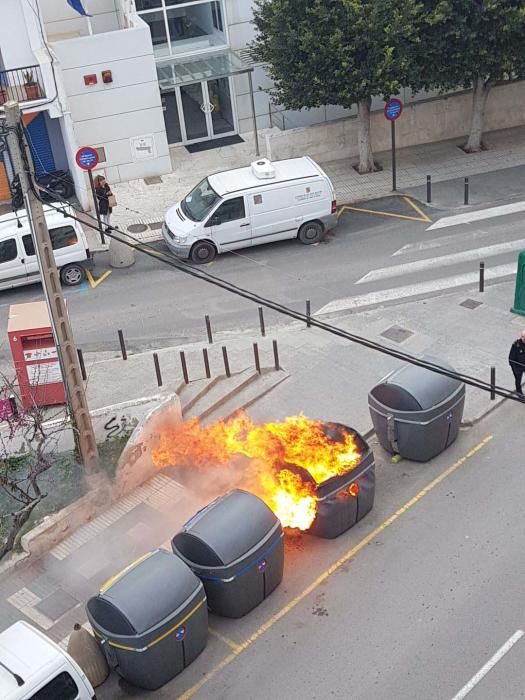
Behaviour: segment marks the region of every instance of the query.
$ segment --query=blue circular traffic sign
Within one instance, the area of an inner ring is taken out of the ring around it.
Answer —
[[[81,147],[77,152],[75,158],[77,164],[81,169],[86,170],[91,170],[96,167],[99,161],[98,154],[96,150],[90,147]]]
[[[384,115],[386,119],[390,121],[394,121],[398,119],[401,114],[403,110],[403,104],[401,100],[397,98],[391,98],[386,104],[384,108]]]

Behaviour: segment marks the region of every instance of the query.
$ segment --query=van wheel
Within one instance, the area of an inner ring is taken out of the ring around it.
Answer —
[[[205,241],[199,241],[191,248],[190,258],[192,262],[199,264],[210,263],[216,256],[217,252],[215,246],[211,242]]]
[[[83,266],[78,264],[69,264],[60,269],[60,278],[63,284],[67,286],[75,286],[79,284],[86,279],[86,272]]]
[[[318,242],[322,239],[324,231],[323,227],[320,223],[315,221],[311,221],[304,224],[300,227],[298,234],[298,238],[300,242],[306,245],[314,244]]]

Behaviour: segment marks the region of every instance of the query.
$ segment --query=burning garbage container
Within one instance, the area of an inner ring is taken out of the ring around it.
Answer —
[[[368,401],[370,413],[379,442],[389,453],[397,453],[407,459],[423,462],[430,460],[449,446],[457,437],[462,419],[465,397],[465,384],[457,379],[436,373],[415,365],[407,364],[387,376],[369,392]],[[425,356],[425,360],[454,372],[453,368],[443,361]]]
[[[156,550],[145,555],[108,581],[95,596],[89,600],[86,607],[89,621],[110,665],[126,680],[139,687],[152,690],[159,688],[179,673],[197,657],[206,645],[208,633],[208,615],[203,585],[181,559],[164,550]]]
[[[240,618],[261,603],[282,581],[284,558],[284,543],[282,526],[279,520],[266,504],[256,496],[243,490],[236,489],[215,500],[191,518],[172,540],[173,552],[183,560],[202,581],[205,588],[210,611],[225,617]]]

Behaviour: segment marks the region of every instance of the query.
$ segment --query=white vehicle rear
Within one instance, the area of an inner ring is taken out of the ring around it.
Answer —
[[[318,243],[337,222],[335,191],[331,182],[322,169],[309,156],[270,163],[267,159],[259,160],[246,167],[210,175],[200,183],[180,202],[168,210],[163,228],[163,236],[169,248],[177,255],[197,263],[208,263],[219,253],[269,242],[297,238],[304,244]]]
[[[0,290],[26,285],[40,281],[38,262],[26,212],[22,211],[16,216],[11,213],[0,216]],[[67,286],[73,286],[81,283],[86,278],[86,270],[84,264],[90,256],[87,240],[80,223],[71,218],[67,218],[52,208],[44,207],[56,264],[59,269],[62,283]]]
[[[95,700],[95,693],[87,678],[76,662],[56,644],[41,632],[24,621],[19,621],[0,634],[0,700],[47,700],[51,699],[70,700]]]

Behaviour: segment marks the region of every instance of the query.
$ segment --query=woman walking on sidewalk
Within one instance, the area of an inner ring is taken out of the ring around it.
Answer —
[[[509,363],[515,379],[516,389],[516,393],[521,396],[523,396],[523,392],[521,387],[523,375],[525,371],[525,330],[523,330],[520,338],[513,343],[509,355]]]
[[[110,221],[112,210],[110,198],[114,199],[111,189],[104,176],[100,175],[97,175],[94,180],[95,192],[97,198],[100,216],[102,221],[106,227],[106,232],[110,232]]]

